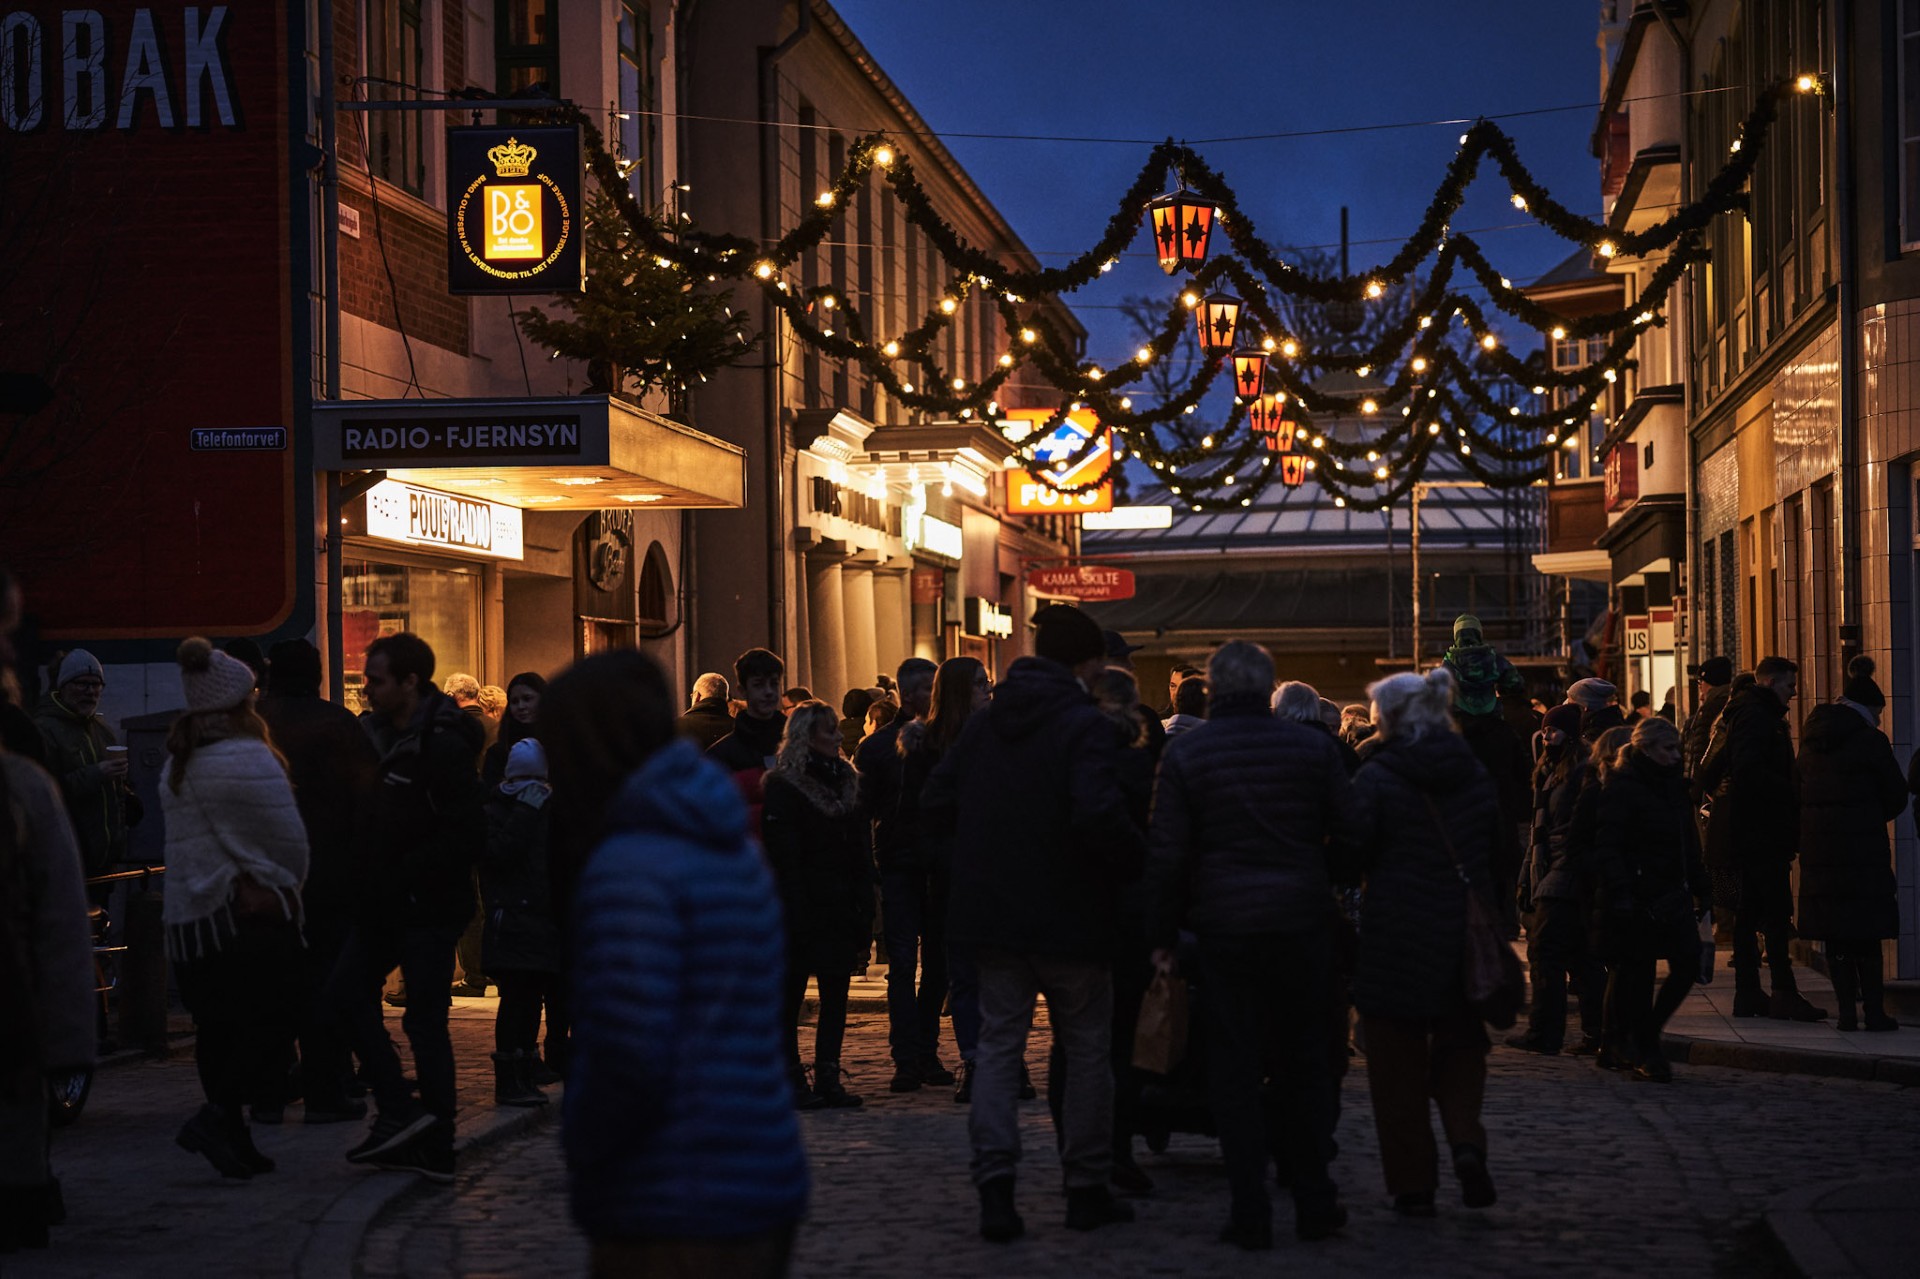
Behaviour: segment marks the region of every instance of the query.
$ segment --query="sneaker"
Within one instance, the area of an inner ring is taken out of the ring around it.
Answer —
[[[929,1056],[920,1062],[918,1068],[922,1082],[931,1086],[945,1086],[955,1083],[955,1074],[944,1067],[937,1056]]]
[[[1472,1145],[1461,1144],[1453,1148],[1454,1168],[1461,1187],[1463,1204],[1468,1207],[1478,1209],[1492,1206],[1498,1200],[1495,1188],[1488,1173],[1485,1152]]]
[[[1585,1035],[1572,1047],[1564,1048],[1563,1052],[1573,1056],[1590,1056],[1595,1055],[1601,1050],[1601,1041],[1597,1036]]]
[[[245,1181],[253,1176],[254,1170],[234,1143],[229,1120],[218,1107],[207,1103],[189,1119],[176,1136],[176,1144],[187,1151],[205,1156],[222,1177]]]
[[[898,1064],[888,1085],[890,1092],[898,1094],[919,1091],[924,1081],[921,1072],[915,1067],[904,1064]]]
[[[371,1163],[377,1157],[388,1153],[434,1124],[434,1117],[425,1111],[390,1116],[382,1114],[377,1115],[365,1140],[346,1154],[347,1161],[355,1163]]]
[[[412,1172],[435,1184],[452,1185],[455,1179],[455,1164],[450,1137],[429,1127],[418,1132],[370,1161],[379,1170]]]
[[[973,1062],[962,1059],[956,1076],[957,1082],[953,1098],[956,1104],[967,1105],[971,1102],[973,1079]]]
[[[1132,1206],[1114,1198],[1106,1185],[1083,1187],[1070,1187],[1067,1191],[1067,1210],[1065,1222],[1067,1228],[1078,1231],[1090,1231],[1109,1224],[1133,1222],[1137,1217]]]
[[[978,1189],[981,1206],[980,1233],[988,1241],[1002,1243],[1018,1238],[1024,1233],[1024,1221],[1015,1208],[1014,1194],[1015,1182],[1012,1176],[998,1177],[981,1184]]]
[[[360,1100],[348,1098],[335,1105],[322,1104],[318,1105],[309,1103],[304,1107],[303,1122],[310,1125],[357,1121],[365,1118],[368,1112],[367,1104]]]

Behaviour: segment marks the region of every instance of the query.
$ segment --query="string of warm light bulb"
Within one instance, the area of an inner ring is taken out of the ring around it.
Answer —
[[[1245,506],[1282,471],[1292,484],[1309,474],[1342,504],[1382,505],[1403,495],[1443,439],[1487,484],[1531,484],[1543,467],[1507,471],[1486,465],[1536,462],[1563,446],[1557,430],[1578,420],[1551,406],[1531,411],[1500,399],[1448,339],[1471,340],[1493,377],[1533,386],[1536,398],[1563,391],[1585,412],[1625,367],[1637,333],[1657,323],[1670,288],[1703,252],[1704,231],[1715,218],[1736,210],[1785,95],[1821,92],[1822,81],[1803,77],[1760,92],[1726,161],[1697,199],[1638,233],[1612,229],[1565,208],[1524,169],[1512,139],[1489,121],[1469,127],[1417,231],[1387,263],[1362,273],[1319,275],[1288,263],[1262,240],[1228,183],[1192,149],[1169,142],[1155,147],[1094,245],[1062,267],[1020,269],[974,247],[941,216],[904,150],[879,134],[856,139],[830,187],[771,245],[727,233],[663,232],[642,215],[593,121],[575,107],[553,113],[583,127],[589,164],[650,252],[693,277],[756,284],[802,342],[863,368],[887,394],[913,411],[998,421],[998,393],[1019,369],[1030,366],[1066,397],[1048,421],[1015,436],[1018,464],[1064,493],[1095,487],[1106,475],[1069,487],[1051,477],[1083,460],[1097,438],[1040,466],[1034,446],[1075,409],[1086,406],[1118,437],[1112,465],[1129,453],[1166,478],[1171,491],[1197,509]],[[1510,188],[1513,207],[1603,258],[1664,254],[1627,307],[1573,320],[1559,319],[1501,277],[1474,239],[1448,229],[1483,161],[1490,158]],[[850,297],[835,285],[799,287],[786,274],[819,245],[876,176],[955,274],[918,325],[891,338],[872,334]],[[1109,271],[1138,233],[1145,208],[1165,270],[1188,273],[1187,285],[1133,359],[1109,368],[1079,360],[1034,300],[1074,293]],[[1367,305],[1418,282],[1405,316],[1362,351],[1323,349],[1290,332],[1274,299]],[[1453,283],[1464,266],[1498,311],[1557,339],[1608,336],[1601,356],[1576,369],[1539,370],[1507,352],[1485,307]],[[1329,429],[1310,435],[1302,463],[1264,450],[1260,434],[1246,429],[1247,405],[1272,384],[1291,405],[1299,431],[1318,418],[1389,423],[1370,438],[1341,440]],[[999,315],[1005,344],[991,372],[975,381],[940,366],[935,346],[975,298],[985,299]],[[1192,312],[1206,357],[1184,385],[1155,405],[1137,408],[1128,390],[1177,347]],[[1254,350],[1264,357],[1222,424],[1188,424],[1229,363]],[[1315,386],[1314,370],[1389,375],[1382,387],[1350,395],[1325,394]],[[1222,227],[1232,253],[1208,258],[1208,239]],[[1529,431],[1553,437],[1520,446],[1502,441]],[[1155,199],[1171,173],[1182,189]],[[1365,471],[1343,464],[1365,457]]]

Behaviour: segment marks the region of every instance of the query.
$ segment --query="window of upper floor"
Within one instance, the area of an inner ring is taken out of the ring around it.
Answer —
[[[616,10],[618,158],[633,194],[643,208],[652,208],[664,201],[666,177],[660,163],[661,99],[650,0],[620,0]]]
[[[371,101],[398,101],[415,98],[428,80],[427,59],[432,28],[426,20],[429,0],[365,0],[362,30],[362,66],[367,79],[366,96]],[[426,112],[412,109],[365,112],[367,167],[376,176],[412,194],[424,197],[427,190],[427,155]]]
[[[538,87],[549,96],[560,97],[559,0],[496,0],[495,39],[496,91],[507,97],[519,97]]]

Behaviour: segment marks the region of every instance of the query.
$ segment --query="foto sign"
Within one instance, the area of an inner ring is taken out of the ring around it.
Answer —
[[[582,250],[583,172],[580,132],[577,127],[459,127],[447,131],[449,291],[455,294],[579,294],[585,290],[585,264]]]
[[[1113,433],[1101,427],[1093,413],[1077,410],[1034,445],[1035,468],[1046,470],[1050,482],[1037,479],[1022,466],[1007,471],[1007,509],[1009,513],[1044,515],[1111,511],[1113,504],[1111,479],[1083,492],[1071,493],[1059,491],[1088,483],[1107,472],[1113,460]],[[1027,421],[1035,431],[1054,416],[1052,411],[1043,409],[1010,410],[1005,416],[1012,421]],[[1077,461],[1067,460],[1084,447]]]
[[[366,495],[365,533],[370,537],[411,545],[454,550],[492,558],[518,560],[525,558],[522,513],[518,508],[386,480],[375,485]]]
[[[1040,594],[1068,597],[1084,601],[1110,601],[1132,598],[1136,592],[1134,573],[1128,569],[1089,564],[1076,564],[1063,566],[1034,569],[1026,575],[1029,588]]]

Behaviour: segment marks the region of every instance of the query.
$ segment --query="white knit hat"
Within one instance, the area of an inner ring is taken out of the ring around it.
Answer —
[[[504,776],[507,780],[532,779],[546,780],[548,776],[548,763],[544,749],[538,739],[524,738],[510,746]]]
[[[255,687],[256,675],[246,664],[218,650],[205,638],[193,637],[183,642],[177,651],[188,713],[224,710],[240,705]]]

